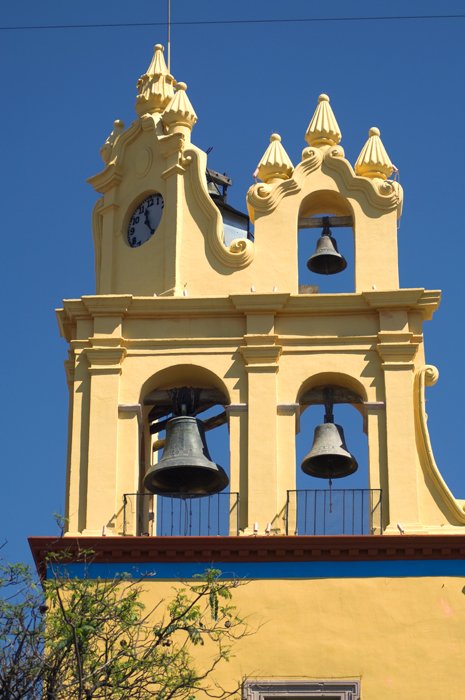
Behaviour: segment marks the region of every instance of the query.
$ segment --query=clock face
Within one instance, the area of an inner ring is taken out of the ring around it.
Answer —
[[[134,248],[140,246],[151,238],[157,229],[161,219],[164,205],[163,197],[159,194],[155,193],[146,197],[135,209],[130,219],[127,234],[127,240],[129,245]]]

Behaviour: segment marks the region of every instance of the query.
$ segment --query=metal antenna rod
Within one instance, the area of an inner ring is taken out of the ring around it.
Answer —
[[[171,31],[171,17],[170,4],[170,0],[167,0],[167,64],[169,74],[170,72],[170,57],[171,41],[170,37]]]

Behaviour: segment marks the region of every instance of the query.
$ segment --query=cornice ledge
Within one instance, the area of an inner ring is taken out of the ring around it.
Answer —
[[[265,562],[288,561],[353,561],[440,560],[463,559],[465,555],[465,536],[458,527],[457,534],[440,535],[434,534],[402,535],[332,536],[260,536],[254,537],[232,536],[208,537],[87,537],[83,536],[45,537],[30,537],[29,543],[36,565],[40,573],[44,575],[47,554],[51,552],[68,552],[69,562],[82,561],[82,551],[93,551],[95,563],[192,562],[225,562],[256,561]]]
[[[86,181],[93,186],[96,191],[102,194],[105,194],[120,184],[123,178],[123,167],[117,162],[111,162],[103,171],[92,177]]]
[[[63,300],[63,308],[57,310],[57,313],[63,313],[69,318],[73,320],[80,318],[88,318],[89,314],[87,309],[81,298],[79,299],[67,299]]]
[[[438,290],[426,290],[422,288],[407,288],[405,289],[400,289],[377,291],[363,291],[361,294],[369,305],[375,309],[398,308],[404,308],[421,311],[425,319],[430,319],[438,307],[441,299],[441,292]]]
[[[268,294],[252,293],[247,294],[233,294],[228,297],[236,309],[239,311],[247,313],[270,313],[277,312],[284,308],[290,296],[290,293],[272,293]]]
[[[187,315],[191,316],[196,315],[228,315],[235,312],[234,306],[228,297],[133,297],[131,305],[126,316],[133,317],[155,317],[177,315],[183,312]]]
[[[224,239],[223,221],[219,210],[213,202],[208,193],[205,177],[206,161],[206,154],[191,144],[184,152],[184,159],[190,163],[189,173],[191,190],[196,202],[208,220],[208,224],[205,228],[204,234],[206,243],[218,261],[229,268],[242,269],[250,265],[254,257],[255,247],[253,242],[245,238],[234,239],[229,246],[225,246]]]
[[[56,309],[55,312],[58,324],[60,335],[63,338],[68,342],[72,340],[74,336],[73,329],[74,324],[67,315],[64,309]]]
[[[289,299],[284,309],[284,313],[288,314],[299,314],[305,312],[316,313],[314,314],[323,313],[345,311],[363,312],[370,311],[370,306],[363,293],[348,293],[346,294],[327,294],[289,295]]]
[[[86,295],[81,298],[84,305],[92,317],[103,316],[123,316],[128,310],[131,304],[133,298],[132,295]]]

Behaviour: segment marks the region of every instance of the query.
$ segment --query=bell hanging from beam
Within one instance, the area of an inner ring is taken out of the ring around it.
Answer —
[[[341,478],[350,475],[356,471],[358,467],[357,461],[347,448],[342,427],[334,423],[332,404],[326,404],[325,422],[315,427],[313,446],[310,451],[304,458],[300,466],[303,472],[313,477],[328,479]]]
[[[335,274],[344,270],[347,266],[347,262],[343,256],[338,252],[337,243],[333,237],[329,225],[329,217],[323,217],[323,232],[318,240],[315,253],[308,259],[307,264],[308,269],[313,272],[326,275]]]
[[[165,446],[162,457],[159,462],[151,467],[145,476],[144,483],[146,489],[153,494],[181,497],[204,496],[215,494],[222,490],[229,484],[229,480],[223,468],[212,461],[208,449],[205,438],[203,422],[192,416],[183,415],[167,420]]]

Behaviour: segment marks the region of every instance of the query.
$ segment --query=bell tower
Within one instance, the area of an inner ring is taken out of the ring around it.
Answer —
[[[66,535],[156,535],[164,496],[202,499],[228,489],[229,534],[292,534],[298,530],[297,504],[290,495],[296,492],[296,437],[302,412],[317,403],[326,414],[302,467],[311,489],[320,478],[342,478],[357,469],[357,461],[332,417],[335,404],[352,404],[361,413],[368,441],[369,488],[382,493],[382,509],[370,525],[371,534],[406,533],[456,532],[465,522],[464,503],[455,499],[440,475],[430,445],[425,408],[425,387],[437,381],[437,370],[425,363],[422,322],[431,318],[439,303],[440,292],[399,287],[397,233],[403,194],[377,128],[372,128],[354,166],[344,157],[341,131],[326,95],[321,95],[306,132],[301,161],[294,166],[278,134],[273,134],[257,167],[258,181],[247,192],[247,210],[254,227],[253,240],[244,227],[225,237],[225,212],[208,192],[207,155],[190,141],[197,118],[185,86],[168,72],[161,45],[156,45],[152,62],[137,84],[136,119],[128,128],[118,119],[101,150],[105,168],[89,180],[99,195],[92,218],[97,294],[66,300],[57,314],[62,334],[70,345],[66,367],[70,393]],[[318,278],[342,271],[348,264],[336,240],[338,227],[351,228],[354,248],[353,293],[319,293]],[[229,471],[208,454],[211,431],[227,423],[228,437],[222,455],[229,455]],[[298,231],[313,235],[317,248],[308,261],[308,277],[299,281]]]
[[[465,538],[465,502],[454,498],[436,465],[428,432],[424,394],[439,374],[425,359],[423,327],[439,306],[441,292],[399,286],[397,239],[403,194],[378,128],[372,127],[354,165],[344,155],[341,130],[327,95],[320,95],[306,131],[303,119],[301,156],[275,134],[258,145],[249,165],[258,164],[241,212],[227,204],[228,177],[208,168],[207,155],[192,143],[197,117],[186,87],[168,72],[161,45],[156,45],[152,62],[137,84],[136,119],[128,128],[118,119],[101,150],[104,168],[89,180],[98,194],[92,220],[95,249],[96,293],[65,301],[57,313],[61,332],[68,343],[69,429],[65,536],[29,539],[39,570],[46,575],[49,552],[66,552],[66,573],[81,578],[132,576],[141,586],[143,602],[163,613],[176,588],[214,568],[220,578],[241,579],[232,599],[251,634],[227,641],[235,642],[227,666],[214,666],[207,695],[241,687],[242,700],[352,700],[456,698],[463,694]],[[201,671],[211,665],[209,641],[184,648]],[[362,454],[348,419],[351,414],[358,419],[368,452]],[[348,274],[354,279],[350,292],[343,291]],[[94,553],[83,567],[82,551]],[[363,475],[363,488],[351,487]]]

